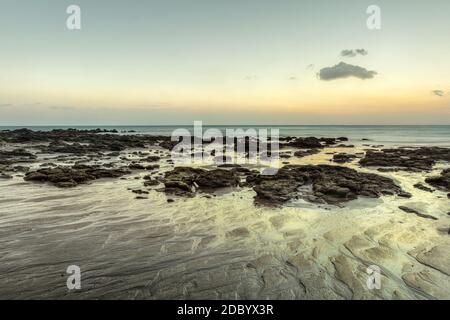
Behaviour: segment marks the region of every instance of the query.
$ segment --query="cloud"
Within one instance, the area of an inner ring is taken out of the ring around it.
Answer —
[[[364,56],[368,54],[368,51],[364,49],[356,49],[357,54],[363,55]]]
[[[69,110],[73,109],[73,107],[67,106],[50,106],[47,108],[54,110]]]
[[[348,64],[341,62],[333,67],[326,67],[320,70],[318,75],[320,79],[326,81],[354,77],[364,80],[367,79],[372,79],[378,73],[375,71],[370,71],[362,67]]]
[[[354,49],[356,50],[349,49],[346,49],[342,50],[340,55],[343,57],[354,57],[357,55],[362,55],[364,56],[368,54],[368,51],[364,49]]]
[[[291,81],[295,81],[298,80],[297,77],[293,76],[289,77],[290,82]]]
[[[245,78],[245,80],[251,81],[256,80],[260,79],[259,78],[258,76],[254,75],[247,75]]]
[[[0,108],[4,107],[8,107],[12,105],[10,104],[0,104]]]
[[[440,90],[433,90],[432,93],[436,96],[443,97],[445,95],[444,91]]]
[[[314,64],[309,64],[306,68],[306,69],[311,70],[315,69],[314,68]]]
[[[348,50],[346,49],[341,51],[341,56],[344,57],[352,57],[356,56],[356,55],[355,51],[351,50]]]

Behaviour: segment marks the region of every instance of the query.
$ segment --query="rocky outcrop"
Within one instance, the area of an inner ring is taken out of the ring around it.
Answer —
[[[134,135],[124,135],[116,134],[115,130],[108,131],[99,129],[91,130],[63,129],[57,129],[49,131],[35,131],[27,129],[19,129],[17,130],[0,132],[0,139],[10,143],[48,143],[50,144],[40,146],[43,152],[54,153],[62,153],[81,154],[104,151],[121,151],[127,148],[143,148],[147,145],[155,145],[164,141],[170,141],[170,137],[166,136]]]
[[[442,171],[440,175],[431,177],[425,179],[426,183],[427,183],[443,191],[449,192],[450,190],[450,168]]]
[[[26,174],[23,180],[37,182],[48,182],[58,187],[65,188],[74,187],[80,184],[84,184],[96,179],[105,178],[117,178],[130,173],[129,171],[122,169],[105,169],[95,166],[78,165],[70,167],[61,167],[41,169]]]
[[[294,156],[300,158],[316,154],[320,152],[320,149],[308,149],[304,150],[299,150],[294,153]]]
[[[387,149],[383,149],[379,151],[375,151],[369,150],[366,154],[364,158],[360,160],[360,164],[365,167],[384,167],[395,168],[399,170],[412,171],[427,171],[431,170],[436,161],[450,161],[450,149],[437,147],[424,147],[420,148],[409,148]]]
[[[415,188],[423,191],[430,192],[430,193],[434,192],[434,190],[426,186],[421,183],[418,183],[414,184],[414,186]]]
[[[304,166],[294,165],[289,165],[282,168],[273,176],[251,175],[247,177],[248,184],[251,185],[256,193],[255,202],[267,205],[280,205],[294,198],[299,197],[303,198],[309,201],[322,203],[337,204],[355,199],[359,196],[363,196],[375,198],[385,195],[403,194],[401,188],[395,184],[392,179],[369,173],[361,173],[353,169],[339,166],[319,165],[315,166],[311,165]],[[301,191],[298,190],[302,187]]]
[[[0,164],[5,165],[9,165],[14,163],[25,162],[30,162],[34,161],[37,157],[33,154],[23,149],[14,149],[16,150],[8,151],[0,151]]]
[[[345,163],[353,161],[356,157],[356,155],[352,154],[338,153],[340,154],[337,154],[333,155],[332,161],[338,163]]]
[[[323,144],[322,144],[320,139],[313,137],[308,137],[304,138],[300,137],[299,138],[295,138],[286,143],[285,143],[281,146],[296,147],[294,148],[306,149],[323,148]]]
[[[182,196],[193,196],[197,190],[208,191],[213,191],[220,188],[230,187],[234,187],[238,186],[240,179],[236,170],[229,170],[221,169],[207,170],[198,168],[182,167],[175,167],[172,171],[166,172],[162,181],[165,186],[165,190],[167,193],[171,193]]]

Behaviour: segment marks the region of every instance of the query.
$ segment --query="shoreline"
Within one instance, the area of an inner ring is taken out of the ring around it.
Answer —
[[[230,298],[237,295],[241,298],[307,299],[312,298],[357,299],[400,298],[449,298],[450,276],[449,266],[450,226],[445,169],[449,168],[450,148],[404,148],[386,149],[369,141],[352,146],[346,141],[294,137],[284,138],[280,153],[284,168],[278,174],[267,179],[261,176],[258,167],[208,165],[194,164],[195,171],[176,168],[170,161],[169,147],[160,147],[168,138],[61,130],[52,135],[34,132],[0,132],[1,175],[8,175],[0,180],[0,196],[4,211],[0,223],[0,229],[6,232],[0,239],[4,244],[1,270],[6,284],[0,291],[0,296],[9,298],[34,297],[53,286],[47,297],[95,298],[110,297],[133,298],[133,284],[147,283],[135,292],[137,298]],[[66,296],[54,275],[64,261],[80,260],[94,280],[76,296]],[[364,288],[366,273],[360,270],[369,263],[378,264],[385,273],[386,287],[378,293]],[[17,280],[25,274],[37,276],[29,296],[17,295],[8,283],[26,287],[25,281]],[[124,287],[116,286],[111,274],[116,274]],[[54,171],[61,167],[70,168],[67,172]],[[43,269],[54,270],[49,274],[42,273]],[[121,261],[117,266],[110,261]],[[104,289],[93,289],[101,284]]]

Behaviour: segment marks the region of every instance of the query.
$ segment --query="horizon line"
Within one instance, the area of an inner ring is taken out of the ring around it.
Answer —
[[[323,126],[321,127],[330,126],[345,126],[349,127],[364,126],[370,126],[374,127],[381,126],[450,126],[450,124],[204,124],[203,122],[202,126],[217,126],[221,127],[232,126],[257,127],[269,126],[276,127],[290,127],[295,126],[312,127]],[[31,127],[172,127],[176,126],[189,127],[193,127],[194,124],[129,124],[47,124],[32,124],[28,125],[0,125],[0,128],[7,127],[20,127],[24,128]]]

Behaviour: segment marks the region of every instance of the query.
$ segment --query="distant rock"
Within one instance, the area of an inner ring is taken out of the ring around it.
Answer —
[[[379,151],[368,150],[364,158],[359,161],[362,166],[367,167],[375,166],[376,167],[385,167],[394,168],[398,170],[413,171],[430,171],[435,163],[438,161],[450,161],[450,149],[437,147],[423,147],[419,148],[409,148],[387,149],[383,149]]]

